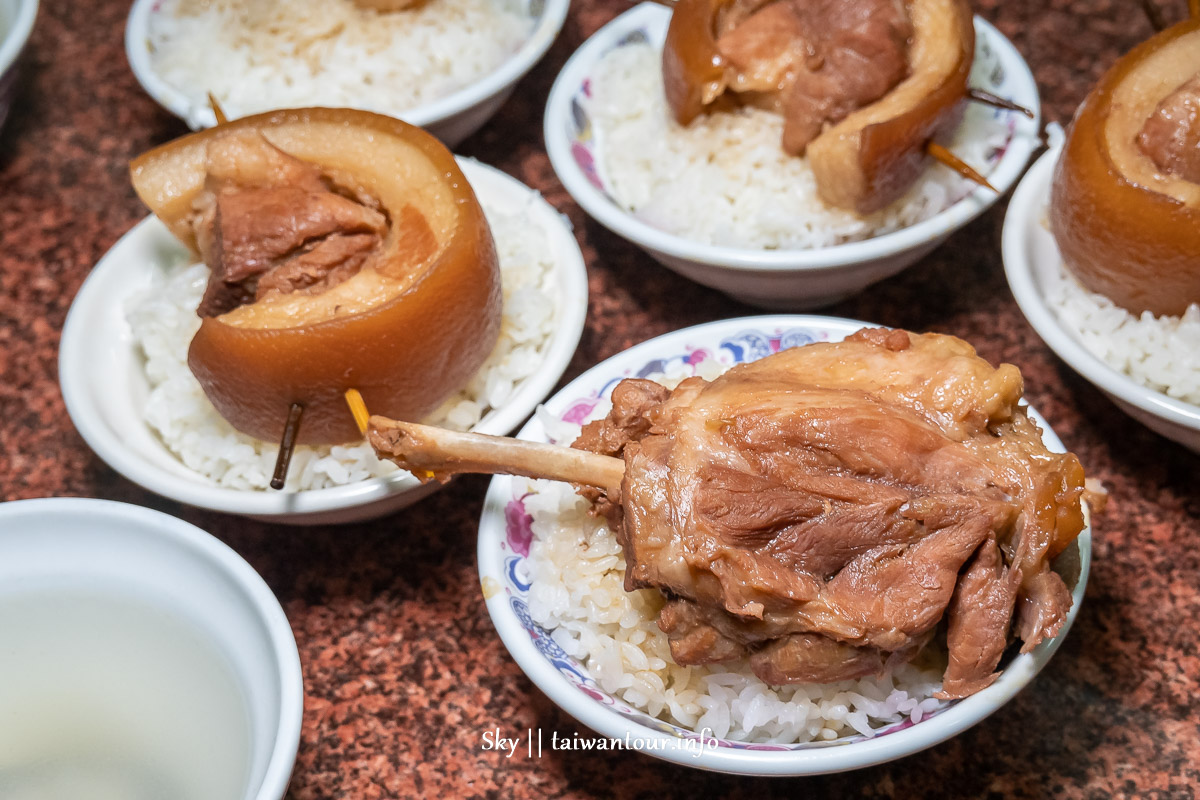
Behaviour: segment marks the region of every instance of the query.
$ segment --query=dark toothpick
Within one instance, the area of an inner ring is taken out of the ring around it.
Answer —
[[[270,485],[272,489],[280,490],[284,488],[289,465],[294,450],[304,408],[301,403],[293,403],[290,407],[288,416],[283,433],[272,479]]]
[[[1023,114],[1030,119],[1034,119],[1035,113],[1030,109],[1015,103],[1010,100],[1000,97],[985,90],[972,88],[968,89],[967,96],[969,100],[981,103],[1002,109],[1016,111]]]

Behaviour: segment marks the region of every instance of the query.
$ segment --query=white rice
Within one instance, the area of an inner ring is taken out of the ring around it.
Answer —
[[[625,563],[621,548],[605,522],[588,514],[589,504],[564,483],[527,480],[526,510],[531,516],[534,536],[527,561],[530,614],[565,652],[579,661],[602,690],[657,718],[722,739],[751,742],[789,743],[833,740],[858,734],[870,736],[882,727],[908,719],[917,722],[943,703],[932,696],[940,688],[945,657],[928,651],[916,662],[898,667],[888,675],[822,685],[814,684],[772,687],[755,677],[745,660],[705,666],[682,667],[672,661],[667,637],[656,625],[663,598],[658,590],[623,591]],[[579,427],[553,418],[539,410],[539,418],[554,442],[569,443],[578,435]],[[715,360],[701,363],[703,377],[711,378]],[[603,402],[593,411],[592,418],[603,416],[611,406]],[[677,383],[680,377],[650,376],[667,385]]]
[[[207,92],[213,93],[229,116],[241,116],[278,108],[321,106],[364,108],[393,116],[443,97],[488,74],[518,50],[531,33],[535,21],[513,0],[429,0],[422,8],[388,13],[362,9],[349,0],[163,0],[161,9],[150,16],[149,36],[154,69],[163,80],[188,96],[195,107],[208,107]]]
[[[1046,300],[1062,322],[1079,340],[1087,350],[1114,369],[1125,374],[1146,387],[1192,404],[1200,405],[1200,305],[1192,303],[1182,316],[1156,316],[1147,311],[1138,316],[1113,303],[1108,297],[1088,290],[1061,264],[1052,276],[1046,290]]]
[[[145,404],[145,420],[167,446],[189,468],[225,487],[253,490],[267,489],[279,446],[239,433],[216,411],[186,364],[188,346],[201,322],[195,312],[210,274],[206,265],[182,263],[168,268],[152,288],[129,299],[125,312],[135,340],[145,356],[145,371],[151,390]],[[500,209],[483,204],[497,246],[502,280],[503,305],[501,328],[496,347],[472,380],[425,421],[461,431],[474,427],[493,409],[502,406],[523,382],[541,367],[552,335],[557,282],[549,238],[526,208]],[[298,446],[293,455],[286,488],[293,491],[331,487],[397,472],[395,464],[377,459],[366,442],[345,446]]]
[[[757,108],[702,115],[685,128],[674,121],[663,91],[660,48],[644,43],[619,46],[602,57],[591,77],[592,98],[588,105],[597,144],[595,155],[601,178],[616,201],[648,224],[688,239],[714,245],[760,249],[811,249],[864,239],[910,225],[939,213],[976,187],[946,167],[930,166],[906,195],[887,208],[865,217],[824,205],[817,197],[814,175],[806,159],[788,156],[781,148],[782,116]],[[988,155],[1004,145],[1009,132],[1005,117],[971,103],[949,149],[984,175],[989,174]]]

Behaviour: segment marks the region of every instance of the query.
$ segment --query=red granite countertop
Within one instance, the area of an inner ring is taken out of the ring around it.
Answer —
[[[123,480],[88,450],[66,416],[56,377],[58,338],[70,301],[95,261],[146,212],[130,190],[125,166],[132,156],[185,131],[138,88],[123,55],[123,28],[129,0],[45,1],[26,62],[26,81],[0,142],[0,491],[3,500],[61,495],[105,497],[159,508],[215,533],[247,558],[276,592],[293,625],[304,668],[306,696],[303,734],[290,798],[661,796],[953,796],[1190,797],[1200,781],[1200,492],[1200,458],[1135,424],[1055,357],[1024,320],[1004,283],[999,247],[1003,202],[909,271],[829,310],[832,314],[965,337],[989,360],[1016,362],[1026,375],[1029,398],[1113,495],[1108,511],[1097,524],[1091,581],[1075,627],[1047,669],[1026,691],[982,724],[928,752],[884,766],[838,776],[776,781],[709,775],[628,753],[549,752],[535,760],[481,750],[483,732],[498,728],[508,736],[536,727],[570,736],[578,726],[531,685],[507,654],[486,616],[475,570],[475,536],[486,480],[467,478],[392,518],[348,527],[285,528],[182,508]],[[542,147],[541,112],[553,76],[586,36],[628,6],[624,0],[577,1],[560,39],[494,120],[459,149],[519,177],[570,216],[589,265],[591,298],[586,332],[564,380],[632,344],[675,328],[755,311],[676,276],[586,218],[558,184]],[[978,7],[1025,53],[1041,85],[1048,119],[1063,122],[1108,64],[1151,31],[1136,3],[1125,0],[977,0]]]

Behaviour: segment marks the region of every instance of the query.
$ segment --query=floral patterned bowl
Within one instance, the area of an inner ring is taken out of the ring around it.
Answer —
[[[14,98],[18,73],[18,60],[26,45],[32,31],[39,7],[39,0],[0,0],[0,127],[4,123]]]
[[[604,145],[590,119],[591,81],[601,58],[612,49],[647,41],[661,48],[672,11],[655,3],[644,3],[619,16],[588,39],[567,62],[552,87],[544,116],[544,138],[553,168],[572,197],[594,219],[618,235],[638,245],[667,268],[753,305],[790,310],[819,307],[838,301],[913,264],[997,201],[1000,195],[983,188],[967,189],[940,213],[907,227],[860,241],[809,250],[767,250],[713,245],[690,240],[655,227],[620,205],[612,195],[601,157]],[[970,85],[1007,98],[1036,112],[1033,121],[1011,111],[994,111],[996,119],[1008,128],[1007,140],[990,151],[988,179],[1002,195],[1017,181],[1039,143],[1040,102],[1036,84],[1026,63],[1010,42],[990,24],[976,16],[976,55]]]
[[[1083,598],[1091,557],[1091,533],[1086,529],[1054,565],[1072,590],[1073,604],[1060,635],[1009,661],[994,684],[965,700],[943,703],[916,723],[906,720],[876,731],[873,736],[855,735],[829,741],[794,744],[757,744],[713,738],[650,716],[602,690],[582,663],[567,654],[531,616],[528,605],[531,583],[526,562],[534,535],[523,502],[529,488],[526,479],[499,476],[491,482],[481,520],[478,548],[479,573],[488,611],[507,649],[530,679],[560,707],[603,738],[638,741],[646,753],[684,765],[728,773],[777,776],[822,774],[865,767],[912,754],[952,737],[993,713],[1029,683],[1055,652],[1072,625]],[[588,370],[547,401],[542,414],[529,422],[517,436],[532,441],[550,441],[542,420],[547,417],[580,424],[621,379],[661,373],[675,378],[695,374],[700,364],[713,359],[725,366],[756,360],[779,350],[818,341],[838,341],[866,324],[831,317],[784,315],[725,320],[681,330],[644,342]],[[1049,449],[1062,452],[1064,446],[1033,409]]]

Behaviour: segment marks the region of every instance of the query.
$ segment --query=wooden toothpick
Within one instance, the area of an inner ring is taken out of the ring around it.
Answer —
[[[1032,110],[989,92],[985,90],[972,88],[968,89],[967,96],[969,100],[981,103],[1002,109],[1016,111],[1030,119],[1034,119],[1035,115]]]
[[[362,435],[365,436],[367,432],[369,413],[360,392],[356,389],[351,388],[345,391],[344,396],[347,404]]]
[[[283,433],[272,479],[270,485],[272,489],[280,490],[284,488],[289,465],[294,450],[304,407],[301,403],[291,403],[288,416]]]
[[[926,152],[938,162],[952,169],[962,176],[998,194],[1000,193],[978,172],[960,159],[942,145],[931,141],[926,146]]]
[[[208,99],[215,118],[218,125],[225,124],[228,120],[218,101],[211,91],[207,93]]]

